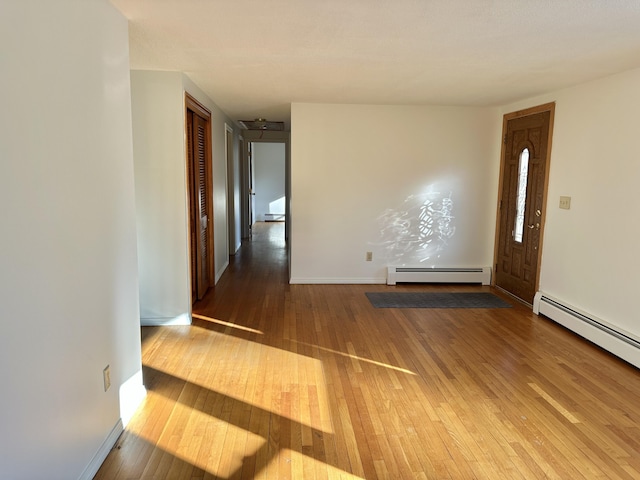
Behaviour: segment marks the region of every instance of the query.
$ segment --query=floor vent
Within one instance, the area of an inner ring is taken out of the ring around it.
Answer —
[[[640,368],[640,339],[630,333],[624,331],[594,316],[588,314],[574,307],[539,291],[534,298],[533,309],[534,313],[545,316],[628,362]]]
[[[491,281],[491,267],[463,268],[447,268],[425,267],[390,266],[387,273],[387,285],[394,285],[397,283],[480,283],[483,285],[489,285]]]

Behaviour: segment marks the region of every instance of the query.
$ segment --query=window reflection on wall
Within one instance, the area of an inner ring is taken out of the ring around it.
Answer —
[[[455,233],[454,216],[453,217],[454,203],[451,192],[445,193],[431,192],[407,197],[400,209],[387,209],[379,218],[381,237],[381,245],[385,251],[387,260],[396,263],[423,262],[437,257],[447,247],[448,241]]]

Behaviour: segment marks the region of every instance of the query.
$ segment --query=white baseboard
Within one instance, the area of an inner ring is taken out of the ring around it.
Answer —
[[[533,306],[534,314],[541,314],[633,365],[640,368],[640,338],[608,322],[578,308],[539,291],[535,296]]]
[[[386,284],[386,277],[370,277],[348,278],[338,278],[316,277],[309,278],[299,277],[291,277],[289,283],[292,284],[347,284],[355,285],[362,284]]]
[[[98,471],[102,464],[124,430],[123,424],[121,420],[118,421],[102,444],[98,451],[89,464],[82,473],[79,478],[79,480],[92,480]]]
[[[181,325],[191,325],[191,317],[189,313],[185,313],[174,317],[166,317],[144,318],[140,319],[141,326],[158,326]]]
[[[388,266],[387,285],[394,285],[405,282],[410,283],[479,283],[483,285],[490,285],[492,270],[490,267],[435,267],[413,266],[402,265],[400,266]]]

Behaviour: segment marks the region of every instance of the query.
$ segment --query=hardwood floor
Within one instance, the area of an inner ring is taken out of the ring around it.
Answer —
[[[640,371],[507,298],[513,309],[374,309],[363,294],[368,291],[491,291],[485,286],[289,285],[282,224],[259,224],[253,240],[243,246],[215,288],[195,307],[192,327],[143,327],[143,364],[148,396],[98,473],[95,479],[321,479],[603,479],[640,479]]]

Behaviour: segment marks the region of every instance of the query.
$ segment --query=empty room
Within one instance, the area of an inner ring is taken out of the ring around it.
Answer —
[[[0,376],[3,380],[0,479],[306,479],[634,479],[640,477],[640,319],[637,310],[639,256],[637,116],[640,104],[640,5],[628,0],[546,3],[508,0],[363,2],[144,0],[8,0],[0,4],[1,74],[0,183],[2,242],[0,249]]]

